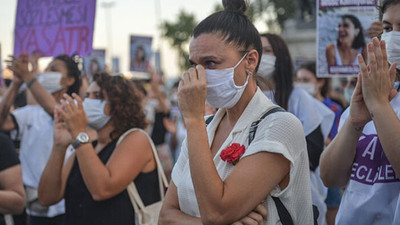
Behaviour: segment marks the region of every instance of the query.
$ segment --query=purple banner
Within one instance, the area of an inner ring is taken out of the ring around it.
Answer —
[[[360,138],[357,146],[357,150],[354,162],[353,161],[352,171],[350,179],[360,182],[365,184],[372,185],[376,183],[381,183],[400,182],[396,175],[391,165],[384,152],[381,144],[379,140],[377,135],[368,135],[362,134]]]
[[[92,50],[92,46],[96,0],[18,0],[15,28],[14,45],[14,55],[18,56],[22,53],[30,53],[34,51],[41,53],[44,56],[56,56],[60,54],[69,54],[67,55],[78,54],[81,56],[86,56],[90,54]]]

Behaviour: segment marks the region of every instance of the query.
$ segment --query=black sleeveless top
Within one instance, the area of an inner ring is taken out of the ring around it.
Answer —
[[[91,224],[102,225],[130,225],[135,224],[133,207],[126,190],[109,199],[101,201],[94,201],[84,182],[79,166],[78,160],[76,158],[67,181],[65,193],[64,197],[66,206],[66,219],[67,225],[87,225]],[[148,173],[140,173],[134,180],[135,184],[144,204],[147,205],[151,204],[160,200],[158,173],[156,169]],[[114,140],[101,150],[98,155],[101,160],[105,165],[115,149],[117,140]]]

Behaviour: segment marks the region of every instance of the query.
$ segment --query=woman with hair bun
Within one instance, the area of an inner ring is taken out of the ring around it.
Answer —
[[[306,145],[300,121],[292,114],[282,111],[275,111],[278,106],[272,103],[257,86],[255,77],[262,52],[262,47],[258,31],[245,15],[247,5],[244,0],[223,0],[224,10],[211,15],[198,24],[193,32],[189,48],[189,59],[193,67],[183,74],[178,90],[178,100],[187,131],[187,137],[182,146],[182,150],[172,173],[172,179],[160,215],[159,224],[279,224],[282,219],[278,213],[276,200],[285,207],[294,224],[313,225],[313,217]],[[203,117],[206,102],[218,110],[213,117]],[[253,121],[258,121],[256,132],[250,132]]]

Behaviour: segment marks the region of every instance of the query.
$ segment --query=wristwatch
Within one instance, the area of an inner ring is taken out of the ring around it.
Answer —
[[[90,141],[89,135],[86,133],[82,132],[78,134],[78,135],[72,144],[71,144],[74,149],[75,149],[82,145],[83,144],[89,143]]]

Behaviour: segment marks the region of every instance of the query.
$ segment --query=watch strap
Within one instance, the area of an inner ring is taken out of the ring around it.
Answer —
[[[82,145],[83,144],[89,143],[90,141],[89,135],[87,133],[81,132],[83,133],[79,133],[75,140],[71,143],[71,146],[75,149]],[[87,136],[87,140],[83,141],[80,139],[80,135],[81,137],[82,135],[86,135]]]

